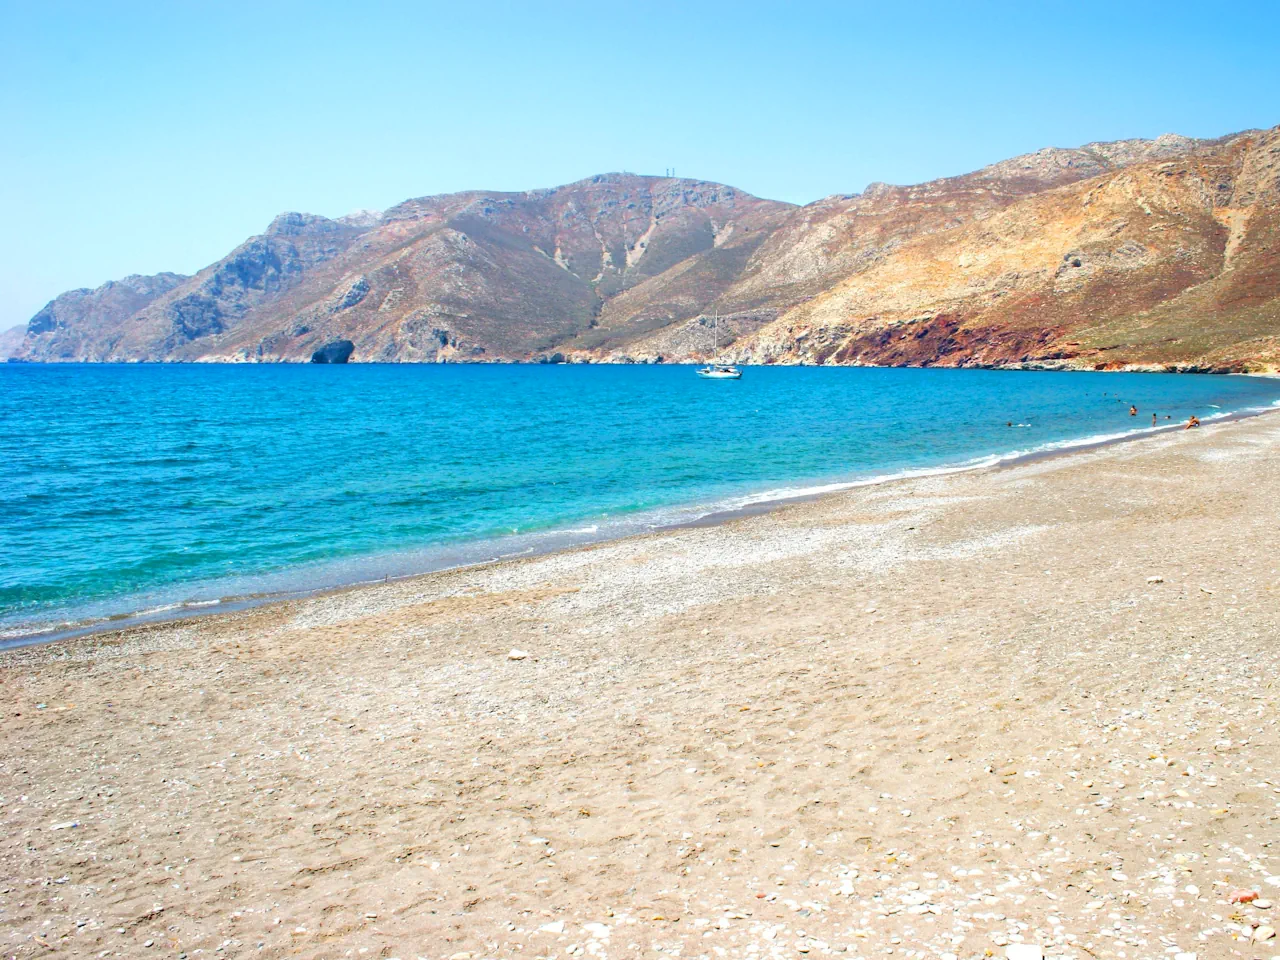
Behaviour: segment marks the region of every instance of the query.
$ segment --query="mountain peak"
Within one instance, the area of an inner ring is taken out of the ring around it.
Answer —
[[[339,232],[355,224],[349,224],[318,215],[298,212],[283,212],[275,217],[268,226],[264,235],[273,236],[291,236],[312,235],[335,232]]]
[[[336,222],[346,226],[366,228],[376,225],[382,218],[384,212],[370,209],[360,209],[336,218]]]

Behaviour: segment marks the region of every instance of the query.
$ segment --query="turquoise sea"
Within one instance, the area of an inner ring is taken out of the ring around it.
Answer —
[[[845,368],[747,368],[741,382],[703,382],[686,366],[375,365],[11,365],[0,366],[0,643],[127,613],[158,615],[227,598],[298,591],[412,573],[644,531],[755,502],[888,475],[993,461],[997,458],[1150,428],[1153,411],[1166,426],[1194,413],[1204,418],[1280,404],[1280,381],[1242,377]]]

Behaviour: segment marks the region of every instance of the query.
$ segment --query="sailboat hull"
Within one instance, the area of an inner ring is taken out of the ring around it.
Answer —
[[[736,367],[730,364],[713,360],[706,367],[696,369],[697,376],[704,379],[721,380],[736,380],[741,378],[741,371]],[[719,353],[718,341],[718,311],[717,311],[713,327],[713,357]]]

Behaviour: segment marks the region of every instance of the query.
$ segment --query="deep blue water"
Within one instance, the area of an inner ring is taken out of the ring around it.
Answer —
[[[1280,381],[1238,377],[827,368],[748,368],[741,382],[702,382],[688,366],[612,366],[10,365],[0,366],[0,639],[70,621],[236,595],[317,587],[395,575],[652,528],[783,491],[946,465],[1150,427],[1151,412],[1177,420],[1272,405],[1280,400]]]

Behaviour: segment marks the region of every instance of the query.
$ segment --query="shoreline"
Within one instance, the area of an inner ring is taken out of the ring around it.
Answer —
[[[353,955],[511,960],[522,957],[822,957],[875,956],[1113,960],[1144,955],[1263,958],[1273,946],[1280,857],[1271,840],[1280,810],[1280,575],[1271,546],[1280,517],[1280,418],[1253,418],[1008,466],[866,486],[710,529],[679,529],[530,558],[0,653],[8,714],[0,732],[7,784],[0,800],[0,858],[11,891],[0,903],[14,956],[178,955],[314,960]]]
[[[418,366],[427,367],[443,365],[484,366],[696,366],[709,362],[711,357],[668,361],[663,358],[619,360],[613,359],[566,359],[557,363],[531,359],[454,359],[430,361],[392,361],[352,359],[340,364],[318,364],[308,358],[178,359],[156,360],[31,360],[11,357],[4,359],[1,365],[44,367],[67,366],[157,366],[190,365],[247,366],[297,365],[308,366]],[[1067,366],[1055,361],[1018,363],[1005,365],[969,364],[958,366],[859,363],[817,364],[802,362],[759,362],[735,361],[735,365],[745,367],[815,367],[863,369],[959,369],[1004,372],[1075,373],[1150,373],[1201,376],[1248,376],[1280,378],[1280,370],[1244,370],[1227,367],[1204,367],[1192,362],[1176,364],[1130,364],[1122,366]]]
[[[566,553],[677,530],[711,528],[749,517],[761,516],[794,505],[821,501],[853,490],[922,478],[1005,469],[1142,440],[1185,430],[1184,423],[1142,428],[1122,434],[1055,442],[1044,449],[988,456],[957,464],[898,471],[870,477],[818,485],[815,491],[748,501],[738,507],[711,511],[691,519],[661,524],[641,532],[629,532],[571,543],[549,543],[515,554],[501,555],[472,562],[450,563],[434,568],[305,589],[288,589],[199,601],[178,601],[158,607],[120,613],[100,620],[0,639],[0,652],[134,630],[140,628],[192,622],[235,612],[447,574]],[[1234,411],[1203,418],[1202,428],[1280,412],[1280,406]],[[1272,374],[1240,374],[1247,376],[1280,377]],[[559,531],[546,531],[549,540]]]

